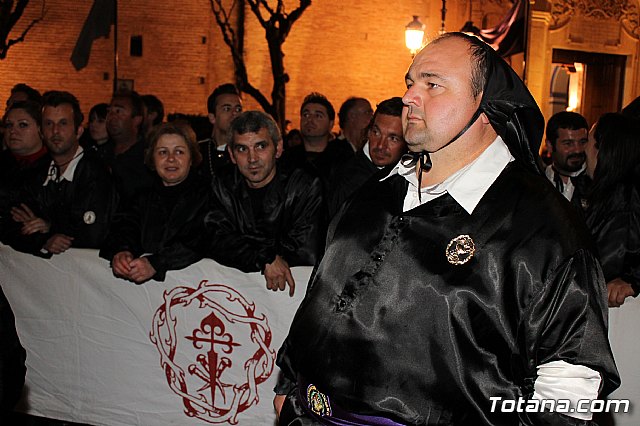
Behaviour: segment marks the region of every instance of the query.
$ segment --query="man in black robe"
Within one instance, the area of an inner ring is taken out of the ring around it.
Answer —
[[[607,338],[607,313],[604,282],[587,233],[572,209],[538,171],[536,157],[544,123],[536,103],[512,69],[485,43],[460,33],[448,33],[425,47],[416,57],[407,74],[403,117],[404,135],[412,155],[400,162],[386,178],[366,184],[331,223],[324,254],[277,358],[284,376],[277,386],[275,404],[280,413],[280,424],[478,425],[589,424],[590,413],[564,411],[540,412],[540,401],[564,399],[573,408],[578,399],[592,400],[610,393],[620,383]],[[508,401],[522,407],[510,411]]]

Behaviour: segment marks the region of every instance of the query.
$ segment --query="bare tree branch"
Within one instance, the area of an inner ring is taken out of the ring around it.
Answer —
[[[46,14],[46,0],[42,0],[41,12],[39,17],[32,20],[29,24],[23,31],[20,36],[14,39],[9,39],[9,35],[22,16],[30,0],[18,0],[17,4],[12,0],[0,1],[0,60],[6,58],[9,48],[16,44],[24,41],[26,36],[32,28],[44,18]]]
[[[288,19],[292,25],[300,16],[301,16],[305,9],[311,5],[311,0],[301,0],[300,3],[299,7],[294,10],[288,15]]]
[[[264,28],[266,28],[267,22],[263,17],[261,12],[260,9],[260,4],[264,3],[263,1],[259,0],[247,0],[252,11],[260,23],[263,27]],[[273,14],[271,10],[269,9],[268,5],[266,5],[267,13],[268,11],[271,16]]]
[[[217,23],[221,30],[225,44],[229,47],[234,64],[237,83],[240,90],[252,96],[261,106],[265,111],[271,113],[272,107],[270,103],[262,93],[249,82],[241,47],[244,44],[239,42],[234,29],[230,21],[230,17],[236,4],[235,0],[227,12],[222,4],[223,0],[210,0],[210,4]],[[242,30],[243,35],[245,30]]]
[[[239,22],[237,32],[242,34],[242,38],[235,38],[236,32],[230,23],[229,19],[232,9],[227,13],[222,4],[223,0],[210,0],[211,5],[216,21],[222,32],[225,43],[229,46],[234,64],[236,77],[240,90],[254,97],[265,111],[273,116],[282,127],[285,119],[286,82],[290,81],[284,67],[284,55],[282,48],[294,22],[299,18],[307,7],[311,5],[311,0],[299,0],[299,6],[287,15],[285,9],[284,0],[278,0],[276,8],[270,7],[267,0],[246,0],[253,14],[264,29],[269,51],[273,81],[271,96],[271,102],[256,88],[249,81],[246,67],[243,56],[242,47],[244,36],[244,19]],[[266,20],[264,13],[269,16]]]

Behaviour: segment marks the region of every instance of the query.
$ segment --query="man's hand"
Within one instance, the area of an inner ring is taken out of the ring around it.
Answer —
[[[267,289],[270,289],[274,291],[285,290],[287,284],[289,287],[289,296],[292,297],[295,289],[295,282],[293,278],[287,262],[277,254],[275,260],[271,263],[265,265],[264,272],[264,277],[265,275]]]
[[[37,232],[46,233],[50,231],[50,223],[41,218],[37,217],[29,207],[25,204],[21,202],[20,206],[14,207],[11,210],[11,215],[14,221],[23,224],[21,231],[23,235],[29,235]]]
[[[131,270],[130,264],[133,260],[133,254],[129,251],[122,251],[115,254],[113,258],[111,263],[113,272],[115,276],[127,279],[131,279],[129,275]]]
[[[49,238],[43,247],[44,249],[53,254],[59,254],[69,249],[71,246],[74,238],[63,234],[55,234]]]
[[[146,257],[140,257],[142,258],[137,258],[131,261],[129,265],[130,267],[130,272],[129,277],[136,283],[140,284],[152,278],[156,273],[155,269]]]
[[[37,232],[44,233],[48,233],[50,229],[50,223],[41,218],[36,217],[35,219],[30,220],[23,222],[23,225],[21,229],[22,234],[29,235]]]
[[[274,403],[274,408],[276,412],[277,418],[279,419],[282,408],[286,398],[286,395],[279,395],[277,394],[274,398],[273,405]]]
[[[618,307],[622,305],[627,297],[634,296],[635,292],[630,284],[620,278],[617,278],[607,283],[608,299],[608,303],[609,307]]]
[[[30,208],[25,204],[21,202],[20,206],[14,207],[11,208],[11,215],[14,221],[21,223],[23,223],[33,219],[37,218]]]

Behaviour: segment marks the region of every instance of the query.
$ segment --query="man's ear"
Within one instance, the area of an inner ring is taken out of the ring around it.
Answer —
[[[141,115],[137,116],[133,116],[132,119],[135,127],[138,128],[140,127],[143,121],[143,116]]]
[[[80,127],[79,125],[76,132],[76,136],[77,140],[81,140],[80,139],[83,134],[85,129],[84,128],[81,124]]]
[[[486,125],[489,124],[490,124],[490,120],[488,118],[485,113],[481,113],[480,117],[482,121],[481,122]]]
[[[211,113],[208,113],[207,116],[210,123],[214,126],[215,126],[215,115]]]
[[[549,139],[545,139],[546,150],[550,153],[554,151],[553,146]]]
[[[276,152],[275,159],[280,158],[283,152],[283,140],[284,139],[280,138],[276,145]]]

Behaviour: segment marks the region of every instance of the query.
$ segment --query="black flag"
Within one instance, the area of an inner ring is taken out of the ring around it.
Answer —
[[[89,13],[83,26],[71,56],[71,61],[77,71],[87,66],[93,41],[101,37],[109,37],[110,29],[114,21],[115,3],[116,0],[94,0],[94,3]]]

